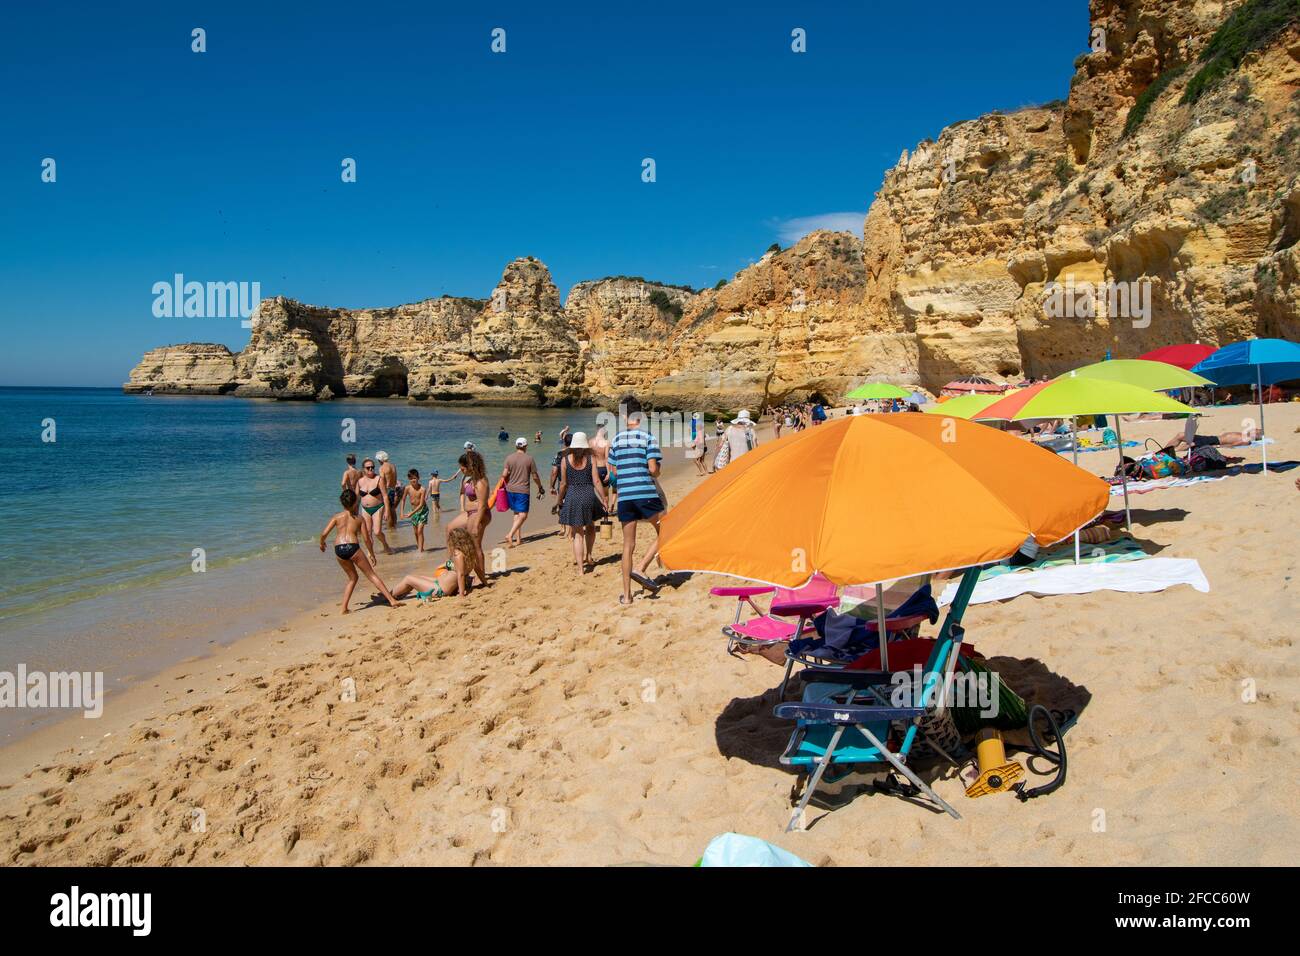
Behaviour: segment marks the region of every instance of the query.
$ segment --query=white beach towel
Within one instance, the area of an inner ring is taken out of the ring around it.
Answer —
[[[1211,588],[1196,559],[1150,558],[1140,561],[1067,565],[1006,574],[980,581],[976,586],[970,604],[977,604],[1004,600],[1028,593],[1042,595],[1082,594],[1105,590],[1128,592],[1157,592],[1181,584],[1187,584],[1204,593]],[[947,606],[955,596],[958,582],[953,580],[938,598],[939,606]]]

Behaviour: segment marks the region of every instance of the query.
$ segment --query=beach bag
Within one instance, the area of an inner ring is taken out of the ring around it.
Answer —
[[[1148,458],[1144,458],[1140,462],[1142,477],[1149,479],[1180,476],[1184,474],[1189,470],[1185,462],[1164,453],[1159,453]]]
[[[494,506],[496,511],[501,512],[506,512],[509,508],[509,502],[507,493],[505,489],[504,482],[498,484],[495,494]]]
[[[1114,429],[1110,428],[1106,428],[1103,432],[1102,437],[1102,444],[1107,445],[1118,444],[1118,436]]]
[[[729,464],[731,455],[730,444],[725,438],[720,442],[720,447],[714,462],[714,466],[715,470],[720,470]]]

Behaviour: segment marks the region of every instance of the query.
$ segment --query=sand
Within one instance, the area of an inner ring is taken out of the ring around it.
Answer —
[[[734,830],[768,839],[816,864],[1158,864],[1277,865],[1292,863],[1300,837],[1296,564],[1300,509],[1299,470],[1266,476],[1254,474],[1133,497],[1136,536],[1150,553],[1199,559],[1213,590],[1033,598],[973,607],[966,614],[967,637],[1024,696],[1081,711],[1068,735],[1069,777],[1061,791],[1024,804],[1003,793],[972,801],[952,768],[933,766],[922,773],[964,815],[960,822],[890,795],[863,793],[832,812],[811,810],[806,831],[783,834],[794,776],[777,763],[791,727],[771,716],[781,670],[763,660],[728,657],[719,629],[733,609],[707,592],[718,580],[699,574],[619,609],[616,542],[598,541],[599,568],[580,580],[548,514],[535,512],[505,574],[485,591],[394,611],[375,605],[341,619],[334,603],[161,675],[109,700],[103,719],[64,721],[0,751],[0,862],[7,864],[690,864],[717,834]],[[1300,404],[1269,407],[1270,460],[1300,459]],[[1200,431],[1235,429],[1253,410],[1240,407],[1213,411]],[[1178,422],[1127,423],[1125,437],[1169,436]],[[698,480],[679,465],[664,483],[674,501]],[[1081,455],[1083,467],[1109,473],[1115,454]],[[1254,682],[1254,701],[1243,701],[1243,682]],[[487,540],[504,534],[499,515]],[[1259,449],[1237,452],[1255,463]]]

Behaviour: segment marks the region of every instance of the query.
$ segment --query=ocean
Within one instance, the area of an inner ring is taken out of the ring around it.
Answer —
[[[545,482],[561,427],[592,431],[597,409],[445,408],[381,399],[305,403],[233,398],[125,395],[116,389],[0,388],[0,450],[14,466],[0,496],[0,669],[102,671],[108,691],[223,643],[278,624],[291,614],[337,598],[343,582],[331,554],[321,555],[314,540],[334,512],[347,453],[360,460],[386,449],[403,482],[408,468],[452,474],[467,439],[484,453],[493,482],[516,436],[544,432],[541,447],[530,444]],[[42,716],[0,710],[0,743]],[[443,494],[444,516],[454,516],[458,506],[453,484]],[[402,522],[394,545],[413,550],[411,530]],[[442,534],[432,529],[425,546],[441,546]],[[526,531],[551,523],[534,514]],[[194,570],[199,548],[206,570]],[[511,441],[497,440],[504,427]]]

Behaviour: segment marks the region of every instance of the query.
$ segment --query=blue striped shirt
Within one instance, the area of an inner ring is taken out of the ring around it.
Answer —
[[[662,460],[662,453],[653,435],[643,430],[635,429],[618,433],[610,444],[608,459],[616,475],[617,491],[620,501],[657,499],[661,496],[648,468],[649,460]]]

